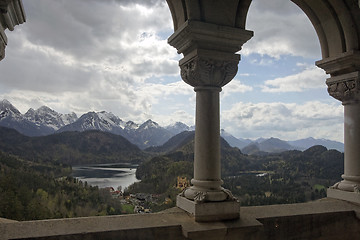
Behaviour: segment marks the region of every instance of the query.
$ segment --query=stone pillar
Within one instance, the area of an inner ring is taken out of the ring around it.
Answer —
[[[343,56],[320,61],[317,64],[331,74],[331,76],[326,82],[328,86],[328,91],[331,96],[340,101],[341,101],[344,107],[344,174],[341,176],[344,180],[329,188],[327,193],[328,197],[335,198],[360,203],[360,135],[360,53],[353,51],[341,55]]]
[[[344,106],[344,156],[345,154],[344,163],[344,173],[341,178],[345,179],[337,184],[332,188],[350,192],[358,192],[360,185],[360,72],[355,72],[331,78],[327,80],[329,94],[342,102]]]
[[[219,93],[222,89],[218,87],[196,87],[196,122],[194,158],[194,178],[191,182],[194,186],[184,192],[185,197],[199,202],[210,201],[223,201],[228,197],[222,191],[221,186],[222,182],[221,178],[220,155],[220,138],[219,134],[220,130],[219,101]]]
[[[338,186],[338,188],[347,191],[359,191],[360,187],[360,102],[353,102],[344,104],[344,136],[345,150],[344,175],[342,175],[343,180]]]
[[[187,21],[184,25],[173,34],[169,39],[169,44],[177,48],[179,53],[184,53],[184,58],[179,63],[181,70],[181,77],[185,82],[194,87],[196,94],[196,115],[195,138],[194,177],[191,181],[192,186],[186,189],[177,197],[177,206],[194,215],[196,221],[211,221],[238,218],[240,213],[239,202],[232,195],[230,191],[222,188],[220,153],[220,120],[219,93],[222,87],[231,81],[235,76],[237,72],[240,55],[235,53],[241,49],[242,44],[252,37],[252,32],[237,28],[233,28],[195,21]]]

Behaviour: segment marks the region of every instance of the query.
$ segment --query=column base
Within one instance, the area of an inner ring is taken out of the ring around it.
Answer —
[[[353,192],[345,191],[338,189],[332,188],[328,188],[327,191],[327,197],[346,201],[355,203],[360,204],[360,193],[358,192]]]
[[[350,192],[359,192],[360,190],[360,177],[358,176],[349,176],[344,174],[344,175],[340,176],[345,180],[343,180],[335,184],[331,187],[329,188],[337,189]]]
[[[194,186],[192,186],[188,188],[182,193],[182,196],[186,197],[188,199],[193,200],[196,202],[221,202],[233,197],[230,192],[225,190],[224,188],[220,188],[216,190],[209,190],[212,188],[203,189],[205,188],[201,188]]]
[[[235,200],[231,200],[220,202],[203,202],[201,203],[190,200],[180,195],[177,196],[177,201],[176,206],[184,210],[194,216],[196,222],[202,222],[217,221],[237,219],[240,217],[240,205],[239,201]]]

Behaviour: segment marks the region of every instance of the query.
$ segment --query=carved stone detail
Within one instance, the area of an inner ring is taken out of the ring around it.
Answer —
[[[332,80],[332,78],[328,79],[327,83],[328,87],[328,91],[329,95],[330,95],[336,99],[341,101],[344,103],[351,101],[355,101],[359,100],[360,96],[360,79],[358,74],[356,74],[352,77],[343,79],[336,80]]]
[[[222,191],[227,194],[227,200],[237,201],[238,199],[235,197],[233,195],[230,190],[223,188],[222,187]]]
[[[331,189],[339,189],[339,186],[340,182],[335,183],[333,186],[330,186]]]
[[[207,193],[206,192],[202,192],[198,191],[200,192],[196,192],[194,197],[194,201],[197,203],[202,203],[206,201],[206,197]]]
[[[351,80],[349,81],[332,83],[328,84],[328,93],[337,100],[344,101],[352,100],[355,96],[359,94],[359,89],[360,91],[359,85],[359,81]]]
[[[197,56],[188,61],[184,63],[180,66],[181,70],[181,76],[184,81],[190,85],[194,87],[203,86],[212,86],[221,87],[225,85],[231,81],[235,76],[237,72],[238,68],[238,61],[223,60],[219,60],[202,57]]]

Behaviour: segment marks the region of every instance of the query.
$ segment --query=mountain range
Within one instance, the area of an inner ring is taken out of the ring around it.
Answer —
[[[316,139],[311,137],[303,139],[292,141],[285,141],[274,137],[268,138],[259,138],[255,140],[245,139],[241,138],[237,138],[228,133],[222,129],[221,132],[221,136],[233,147],[238,147],[243,153],[248,154],[276,153],[285,151],[294,150],[298,150],[303,151],[313,146],[320,145],[324,146],[328,149],[334,149],[340,152],[344,152],[344,144],[340,142],[324,139]]]
[[[184,131],[194,131],[194,126],[190,127],[183,123],[177,122],[169,126],[163,127],[150,119],[141,124],[130,121],[125,122],[117,116],[111,113],[103,111],[99,112],[88,112],[79,117],[75,113],[63,114],[57,112],[46,106],[43,106],[35,110],[31,108],[24,114],[23,114],[7,100],[2,100],[0,103],[0,126],[11,128],[26,136],[45,136],[58,133],[73,131],[81,132],[92,130],[98,130],[123,136],[132,143],[143,149],[151,147],[160,146],[172,137]],[[290,150],[304,150],[315,145],[322,145],[330,149],[335,149],[342,152],[344,151],[344,147],[343,143],[324,139],[318,139],[310,138],[293,141],[285,141],[275,138],[264,139],[260,138],[256,140],[237,138],[228,133],[224,130],[221,130],[221,135],[231,146],[240,148],[242,152],[249,154],[259,154],[271,152],[278,152]]]
[[[125,122],[117,116],[111,113],[103,111],[99,112],[88,112],[79,117],[75,113],[67,114],[61,114],[45,106],[43,106],[36,110],[31,108],[24,115],[7,100],[0,101],[0,126],[12,128],[27,136],[44,136],[62,132],[75,131],[81,132],[91,130],[98,130],[123,136],[131,142],[142,149],[148,147],[161,145],[174,135],[186,130],[191,130],[191,128],[184,124],[179,122],[166,127],[162,127],[150,119],[140,125],[132,121]]]

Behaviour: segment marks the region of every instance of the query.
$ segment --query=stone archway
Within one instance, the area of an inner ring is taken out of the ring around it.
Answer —
[[[183,80],[194,88],[197,97],[194,172],[193,186],[184,191],[183,195],[178,197],[178,206],[195,215],[195,219],[200,221],[207,220],[236,218],[239,206],[233,198],[228,190],[221,188],[219,141],[219,93],[224,85],[231,81],[236,74],[240,55],[235,53],[241,49],[242,45],[252,37],[253,32],[245,30],[247,13],[252,0],[226,0],[222,1],[210,0],[167,0],[172,16],[174,25],[174,34],[167,39],[169,43],[185,56],[179,63]],[[360,75],[360,44],[359,40],[360,32],[360,17],[359,2],[355,0],[325,0],[321,1],[305,0],[291,0],[301,8],[311,21],[319,37],[323,59],[315,63],[332,76],[326,81],[330,95],[343,102],[345,109],[345,172],[343,176],[344,180],[329,191],[328,196],[349,200],[359,199],[350,194],[359,191],[360,181]]]
[[[26,21],[26,17],[23,5],[22,6],[22,1],[18,0],[9,0],[5,1],[0,1],[0,62],[5,56],[5,48],[7,44],[7,37],[4,30],[8,29],[13,32],[15,26],[23,23]]]
[[[317,66],[325,70],[331,77],[326,80],[328,87],[328,93],[337,100],[341,101],[344,106],[344,132],[345,154],[343,181],[328,190],[328,196],[346,200],[360,202],[359,197],[351,193],[359,191],[360,181],[360,86],[360,2],[353,0],[336,1],[332,0],[320,1],[298,0],[291,0],[296,4],[304,11],[312,23],[317,33],[320,42],[322,55],[322,60],[316,62]]]

